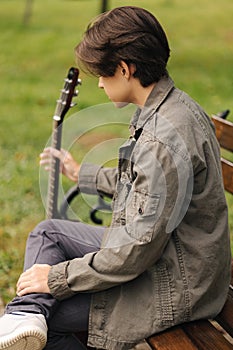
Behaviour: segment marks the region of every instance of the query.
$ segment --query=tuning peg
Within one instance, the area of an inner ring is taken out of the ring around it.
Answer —
[[[62,93],[68,95],[69,94],[69,90],[68,89],[64,89],[64,88],[60,90]]]
[[[61,121],[61,117],[57,115],[54,115],[53,117],[53,121],[54,120],[58,122]]]
[[[78,78],[77,83],[77,85],[82,85],[82,82],[80,78]]]
[[[73,94],[73,96],[76,96],[74,97],[78,96],[79,92],[79,90],[75,90]]]
[[[65,83],[71,83],[72,81],[72,80],[66,77],[65,80],[64,78]]]
[[[77,105],[78,104],[74,102],[73,101],[70,105],[71,108]]]

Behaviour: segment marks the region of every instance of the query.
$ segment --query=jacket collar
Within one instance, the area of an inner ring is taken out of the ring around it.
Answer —
[[[157,111],[160,106],[164,101],[170,92],[174,87],[174,83],[172,79],[168,76],[169,77],[165,77],[161,78],[159,82],[155,84],[155,85],[153,89],[148,97],[146,102],[144,106],[140,108],[137,108],[137,109],[130,123],[130,128],[137,129],[143,128],[147,121],[151,116],[153,113]]]

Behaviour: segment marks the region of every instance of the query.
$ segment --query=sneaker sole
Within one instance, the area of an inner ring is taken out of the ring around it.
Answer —
[[[18,334],[12,334],[8,336],[1,340],[0,344],[0,348],[1,350],[5,349],[12,350],[41,350],[45,347],[46,343],[46,338],[45,334],[41,333],[41,331],[34,329],[36,328],[32,329],[31,330],[27,328],[25,331],[21,330],[22,331]]]

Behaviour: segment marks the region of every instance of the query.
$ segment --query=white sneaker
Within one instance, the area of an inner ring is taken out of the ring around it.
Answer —
[[[0,349],[17,350],[41,350],[45,347],[47,339],[47,326],[44,315],[38,314],[19,312],[15,312],[15,313],[3,315],[0,319]]]

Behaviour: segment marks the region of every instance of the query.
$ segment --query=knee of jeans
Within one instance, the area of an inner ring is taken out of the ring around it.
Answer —
[[[31,235],[33,235],[44,234],[44,233],[49,231],[50,230],[51,230],[52,225],[52,221],[51,219],[47,219],[47,220],[42,221],[36,226],[35,227],[31,233]]]
[[[36,232],[43,232],[51,230],[52,224],[53,219],[52,221],[52,219],[49,219],[41,221],[39,224],[37,224],[33,231]]]

